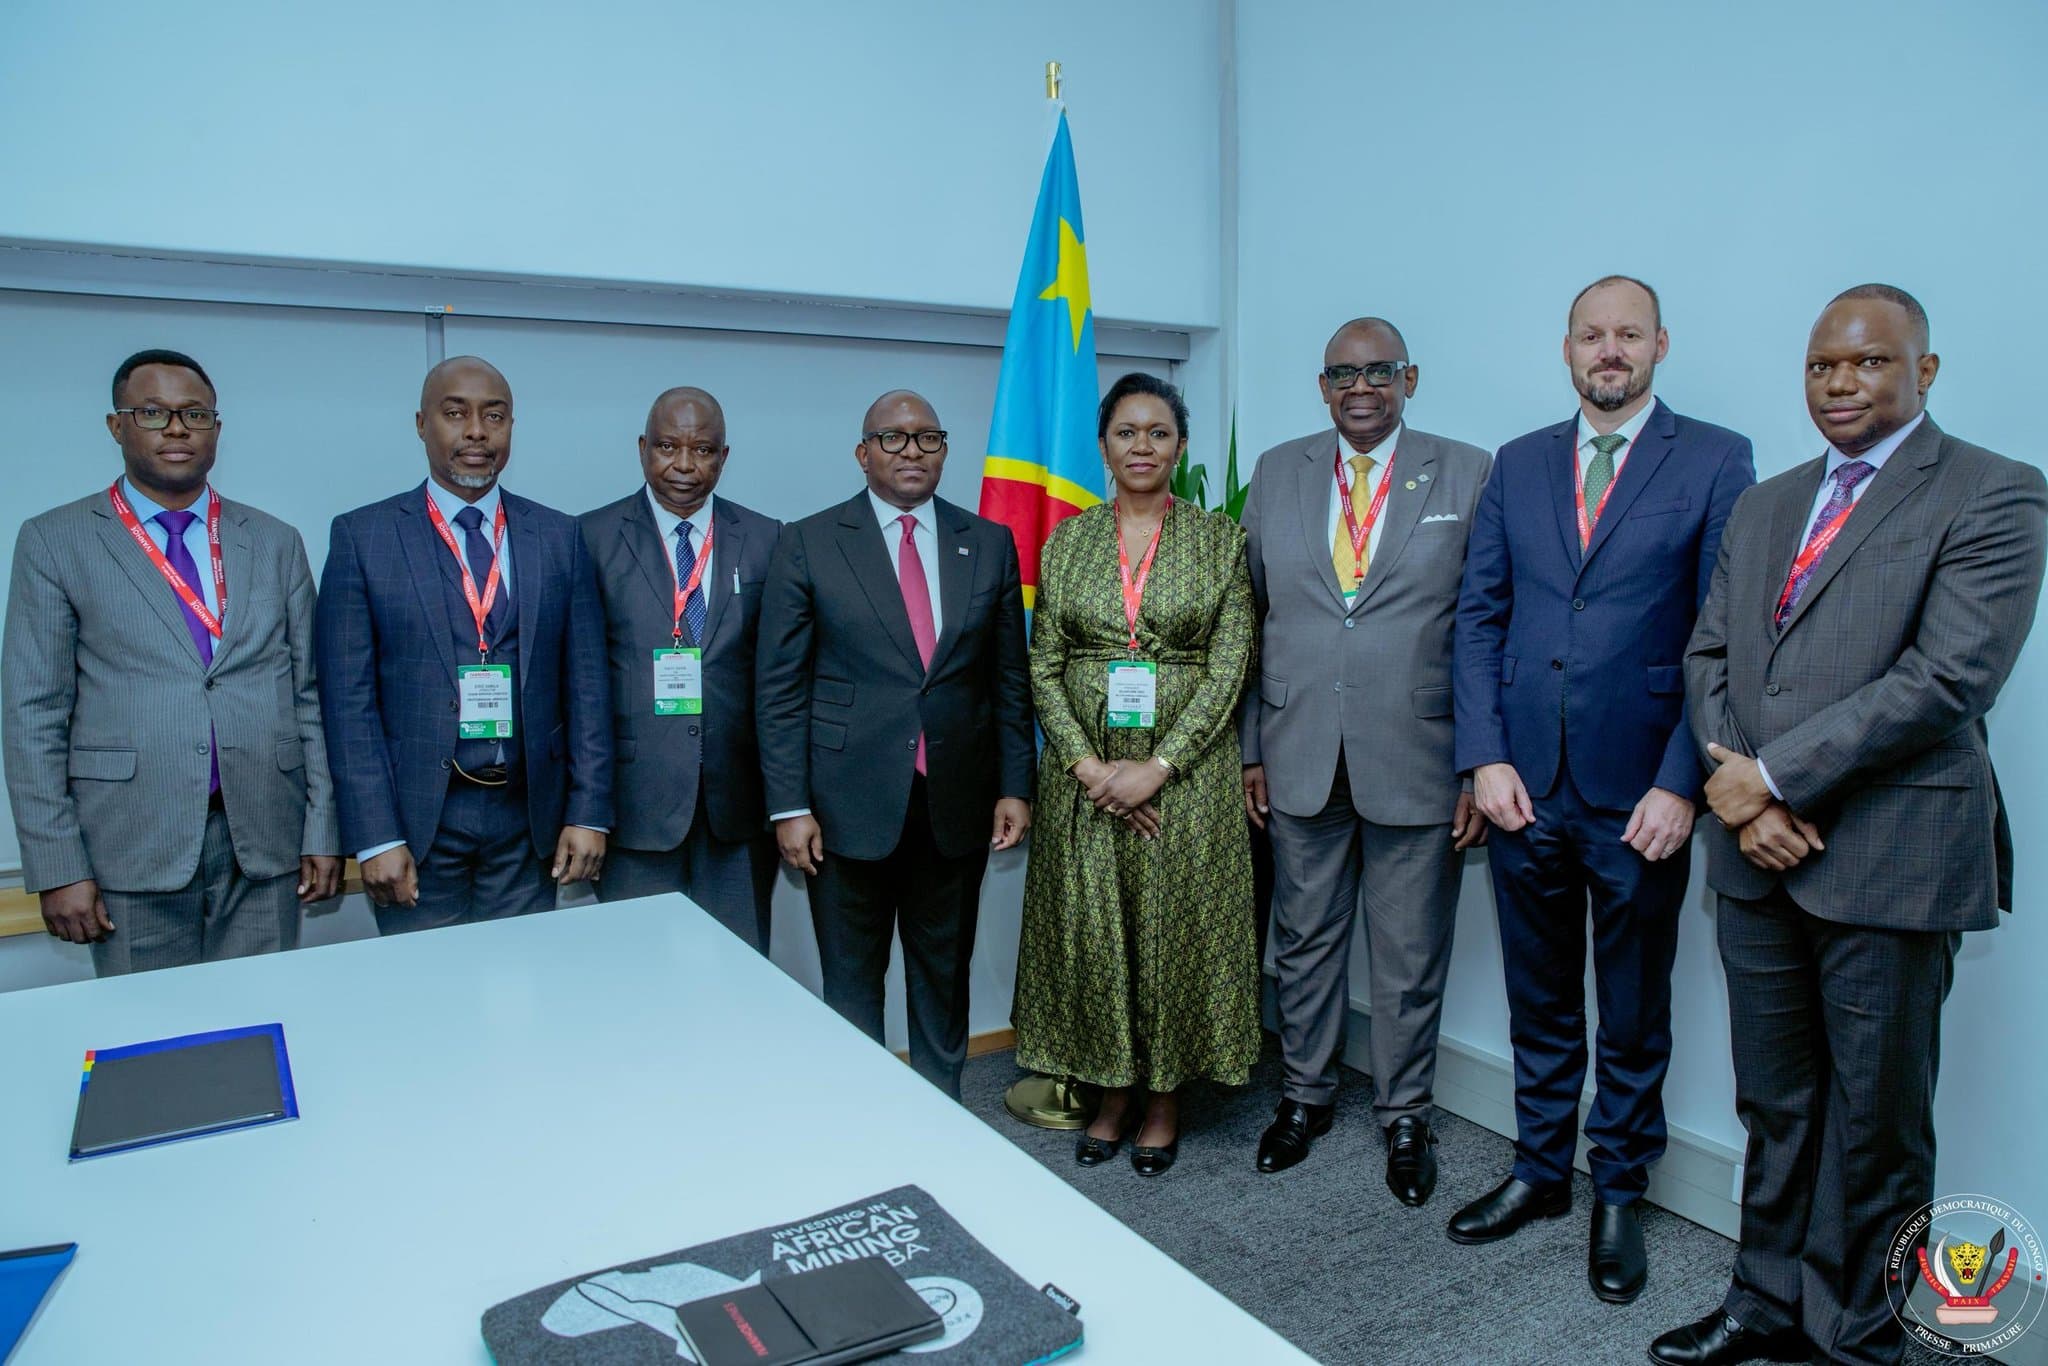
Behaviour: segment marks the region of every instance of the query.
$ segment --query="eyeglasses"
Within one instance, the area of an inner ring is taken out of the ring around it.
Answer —
[[[894,429],[874,432],[863,433],[863,441],[876,441],[885,453],[894,454],[902,453],[913,440],[921,452],[934,455],[945,448],[948,436],[947,431],[934,429],[912,433]]]
[[[145,430],[157,431],[166,429],[175,416],[188,431],[204,431],[214,429],[219,417],[219,410],[206,408],[169,409],[152,406],[117,408],[114,412],[131,416],[137,426]]]
[[[1344,390],[1350,388],[1362,373],[1368,386],[1376,388],[1390,387],[1396,378],[1411,367],[1408,361],[1376,361],[1362,367],[1345,364],[1326,366],[1320,373],[1333,390]]]

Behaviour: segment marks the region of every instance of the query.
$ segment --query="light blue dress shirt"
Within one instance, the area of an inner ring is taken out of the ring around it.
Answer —
[[[211,572],[211,558],[205,522],[208,490],[202,490],[201,495],[189,508],[195,515],[181,538],[194,564],[198,567],[200,584],[190,585],[200,592],[205,605],[218,621],[220,617],[219,595]],[[132,482],[124,478],[121,485],[123,496],[159,550],[168,550],[168,533],[155,517],[167,509],[139,492]]]

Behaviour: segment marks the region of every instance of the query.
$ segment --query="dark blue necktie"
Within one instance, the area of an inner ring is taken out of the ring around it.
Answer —
[[[464,532],[466,560],[480,601],[485,589],[494,559],[491,538],[482,530],[483,514],[474,505],[461,508],[455,519]],[[486,639],[496,639],[502,631],[508,609],[506,586],[502,583],[486,617]]]
[[[197,517],[191,510],[163,510],[153,517],[166,532],[165,558],[175,572],[204,600],[204,587],[198,568],[184,540],[184,534]],[[210,667],[214,656],[215,639],[202,621],[180,598],[179,605],[202,667]],[[210,738],[210,795],[220,790],[217,744]]]
[[[690,532],[691,525],[687,520],[677,524],[675,563],[678,587],[687,585],[697,562]],[[707,613],[705,598],[701,583],[690,591],[684,605],[684,620],[688,629],[690,642],[702,646]]]

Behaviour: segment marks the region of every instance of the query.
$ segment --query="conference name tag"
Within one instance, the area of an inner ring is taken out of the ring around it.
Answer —
[[[1152,728],[1155,723],[1156,701],[1156,664],[1148,661],[1120,662],[1108,664],[1107,725],[1112,728]]]
[[[459,712],[457,733],[461,739],[508,739],[514,736],[512,677],[511,666],[504,664],[458,665]]]
[[[653,684],[654,714],[659,715],[698,715],[703,709],[702,672],[702,648],[684,648],[658,648],[653,651]]]

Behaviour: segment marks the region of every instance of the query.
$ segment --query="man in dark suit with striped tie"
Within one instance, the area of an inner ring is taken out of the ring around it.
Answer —
[[[1017,553],[1010,531],[935,496],[948,441],[929,403],[901,389],[881,396],[867,412],[854,454],[868,485],[851,500],[785,526],[763,596],[758,657],[759,723],[766,798],[783,859],[808,874],[826,1001],[879,1043],[883,1037],[884,978],[893,931],[902,928],[912,1067],[957,1099],[968,1034],[968,977],[981,883],[989,853],[1017,845],[1029,824],[1035,748]]]
[[[513,399],[503,375],[478,357],[454,357],[433,367],[424,384],[415,424],[428,456],[426,484],[334,519],[317,615],[322,707],[329,733],[345,848],[356,851],[381,932],[392,933],[550,909],[558,887],[599,873],[612,816],[612,717],[603,650],[603,614],[590,558],[575,520],[498,488],[510,452]]]
[[[1809,413],[1828,445],[1824,454],[1754,487],[1733,509],[1686,665],[1692,729],[1715,770],[1704,791],[1716,819],[1704,827],[1731,1010],[1737,1110],[1748,1132],[1739,1251],[1724,1304],[1652,1344],[1651,1357],[1674,1366],[1717,1366],[1757,1359],[1803,1359],[1809,1342],[1828,1363],[1897,1363],[1904,1339],[1886,1294],[1891,1239],[1934,1191],[1934,1103],[1941,1016],[1962,931],[1992,929],[2011,904],[2012,840],[1988,750],[1985,717],[2014,666],[2035,614],[2048,544],[2048,484],[2040,470],[1947,435],[1924,410],[1939,367],[1923,307],[1902,289],[1876,283],[1846,290],[1826,307],[1809,338],[1804,372]]]
[[[643,487],[580,518],[604,603],[614,716],[616,819],[600,895],[606,902],[679,890],[755,948],[767,951],[776,849],[767,825],[755,728],[755,655],[762,590],[781,524],[715,493],[730,453],[724,414],[716,399],[702,389],[683,387],[664,392],[653,405],[638,444]]]

